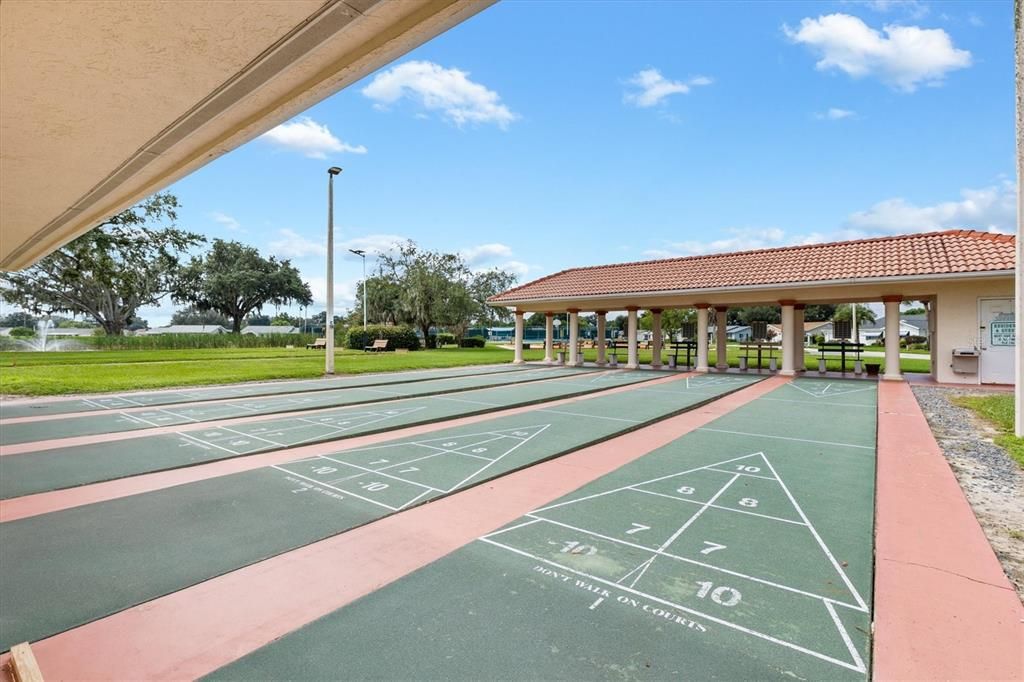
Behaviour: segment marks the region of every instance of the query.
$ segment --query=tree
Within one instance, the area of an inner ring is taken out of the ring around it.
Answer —
[[[874,323],[877,319],[875,313],[868,307],[863,305],[857,304],[857,318],[858,324],[869,323]],[[833,319],[837,321],[847,321],[851,320],[851,304],[841,304],[837,306]]]
[[[290,327],[297,326],[301,321],[293,319],[285,313],[278,313],[270,322],[270,326],[279,326]]]
[[[19,311],[0,317],[0,327],[8,328],[23,327],[34,328],[38,319],[27,312]]]
[[[774,324],[781,322],[781,312],[779,306],[752,306],[739,309],[739,323],[745,325],[749,325],[753,322],[758,321],[762,321]]]
[[[829,304],[819,304],[815,305],[807,305],[805,309],[805,313],[804,317],[806,321],[827,321],[832,320],[837,306]]]
[[[201,311],[191,306],[184,309],[180,310],[174,312],[170,320],[170,325],[217,325],[225,327],[229,326],[231,323],[227,317],[215,311]]]
[[[486,327],[512,323],[513,313],[509,308],[491,306],[487,304],[487,299],[511,288],[517,282],[517,278],[514,274],[496,269],[476,272],[468,283],[469,294],[473,301],[474,307],[471,324]]]
[[[401,291],[399,283],[384,275],[380,274],[369,278],[364,282],[357,284],[356,301],[352,314],[361,324],[362,316],[364,291],[367,291],[367,316],[369,323],[393,325],[398,323],[400,308],[400,297]]]
[[[296,303],[307,305],[313,301],[309,285],[301,280],[298,270],[287,260],[278,261],[274,256],[263,258],[256,248],[233,241],[215,239],[209,252],[202,257],[194,258],[184,271],[173,294],[174,300],[191,304],[200,310],[219,312],[231,319],[233,333],[240,333],[243,319],[252,311],[260,312],[264,304],[286,305]]]
[[[133,320],[140,306],[154,305],[175,288],[182,267],[180,260],[188,249],[204,241],[199,235],[177,229],[174,224],[179,203],[174,195],[161,193],[112,217],[25,270],[0,274],[0,280],[5,286],[0,292],[4,299],[36,313],[66,312],[91,316],[109,335],[120,335]],[[156,227],[153,223],[166,223],[165,227]]]

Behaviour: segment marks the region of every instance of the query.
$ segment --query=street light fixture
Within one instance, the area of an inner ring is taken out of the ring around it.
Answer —
[[[363,268],[363,281],[362,279],[363,289],[362,295],[363,303],[363,329],[365,330],[367,326],[367,291],[366,268],[366,251],[361,249],[349,249],[350,252],[362,258]]]
[[[341,167],[330,167],[327,171],[329,176],[328,201],[327,250],[327,266],[326,277],[327,283],[326,302],[327,306],[325,324],[326,347],[325,374],[333,375],[335,370],[334,355],[334,280],[333,275],[334,243],[333,190],[334,178],[342,172]]]

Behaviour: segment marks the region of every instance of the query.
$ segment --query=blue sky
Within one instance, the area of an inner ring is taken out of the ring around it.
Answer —
[[[346,170],[336,183],[336,221],[340,246],[382,249],[397,238],[409,238],[430,249],[463,252],[474,267],[500,267],[518,273],[521,281],[580,265],[959,227],[1010,231],[1014,228],[1013,46],[1011,2],[928,2],[714,3],[520,2],[506,0],[476,16],[277,129],[212,163],[170,188],[184,204],[180,225],[208,236],[239,240],[294,261],[323,302],[326,167],[339,164]],[[336,292],[341,307],[350,307],[362,266],[351,255],[338,261]],[[143,312],[151,324],[167,323],[170,304]]]

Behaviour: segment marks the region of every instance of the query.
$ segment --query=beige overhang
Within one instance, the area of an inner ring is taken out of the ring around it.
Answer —
[[[0,270],[20,270],[109,217],[290,118],[489,6],[496,0],[249,0],[242,2],[165,0],[6,0],[0,4]]]

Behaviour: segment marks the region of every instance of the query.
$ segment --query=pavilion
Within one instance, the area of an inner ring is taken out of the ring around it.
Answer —
[[[597,314],[597,364],[606,364],[605,329],[607,311],[626,310],[628,315],[628,357],[625,368],[639,368],[637,337],[638,310],[650,310],[653,328],[652,367],[662,367],[661,313],[668,308],[695,308],[697,312],[697,371],[709,372],[709,317],[714,311],[717,348],[725,348],[726,312],[731,306],[780,305],[782,322],[781,375],[792,375],[802,369],[804,309],[808,304],[884,302],[886,327],[899,328],[901,302],[908,299],[927,303],[932,379],[946,383],[1013,383],[1015,335],[1014,300],[1015,236],[968,230],[953,230],[858,240],[587,267],[572,268],[521,285],[488,299],[489,304],[515,309],[515,362],[523,363],[522,342],[524,313],[546,313],[545,361],[552,361],[552,321],[555,314],[568,312],[570,348],[577,348],[580,312]],[[885,380],[901,380],[899,335],[885,336]],[[717,369],[727,369],[725,353],[718,353]],[[580,364],[581,359],[573,353],[568,364]]]

